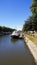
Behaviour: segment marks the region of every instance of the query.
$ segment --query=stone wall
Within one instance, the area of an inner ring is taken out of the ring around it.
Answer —
[[[34,58],[37,65],[37,46],[28,38],[24,36],[24,41],[25,39],[26,44],[28,47]]]

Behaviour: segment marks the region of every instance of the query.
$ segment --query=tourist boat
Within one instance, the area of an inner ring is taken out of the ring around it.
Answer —
[[[11,35],[12,38],[19,39],[23,39],[23,35],[20,31],[20,34],[18,31],[14,31]]]
[[[19,34],[18,31],[14,31],[11,35],[12,38],[19,38]]]

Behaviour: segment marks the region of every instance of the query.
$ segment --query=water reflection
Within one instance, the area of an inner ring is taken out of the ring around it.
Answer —
[[[17,39],[13,39],[8,35],[0,37],[0,65],[35,65],[34,59],[32,55],[26,45],[23,40]]]
[[[11,42],[13,43],[17,43],[19,40],[20,39],[11,38]]]

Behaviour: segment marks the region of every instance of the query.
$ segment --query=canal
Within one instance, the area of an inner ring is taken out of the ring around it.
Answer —
[[[36,65],[33,57],[25,43],[24,40],[16,39],[18,40],[14,39],[11,39],[10,35],[4,35],[6,36],[1,36],[0,39],[0,65]]]

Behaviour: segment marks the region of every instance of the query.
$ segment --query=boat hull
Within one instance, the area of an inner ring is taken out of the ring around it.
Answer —
[[[18,39],[19,37],[20,36],[16,36],[14,35],[10,37]]]

